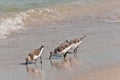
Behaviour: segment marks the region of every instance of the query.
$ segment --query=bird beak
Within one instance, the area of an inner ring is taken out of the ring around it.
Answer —
[[[27,60],[25,64],[27,65],[28,64]]]
[[[49,60],[50,59],[51,59],[52,56],[52,52],[50,52]]]
[[[50,60],[52,56],[50,53],[49,60]]]

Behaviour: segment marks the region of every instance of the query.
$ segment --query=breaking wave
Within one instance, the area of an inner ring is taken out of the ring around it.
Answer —
[[[0,19],[0,38],[6,38],[9,33],[15,31],[19,30],[25,27],[23,27],[24,24],[23,19],[24,21],[27,17],[27,14],[23,13],[19,13],[21,14],[17,14],[14,16],[3,18]]]
[[[65,7],[67,6],[55,6],[53,7],[46,8],[36,9],[32,9],[20,12],[18,12],[10,13],[9,15],[0,17],[0,37],[1,39],[6,38],[7,38],[7,37],[11,32],[15,32],[16,30],[16,33],[18,29],[19,30],[26,28],[29,25],[37,24],[41,25],[49,23],[56,21],[67,19],[65,18],[69,16],[69,18],[73,15],[75,15],[79,12],[74,8],[76,7],[69,6]],[[75,11],[74,13],[72,12]]]
[[[16,31],[21,30],[23,29],[28,27],[26,26],[30,26],[38,24],[40,25],[55,23],[57,21],[64,21],[69,19],[73,19],[75,17],[81,17],[88,16],[94,18],[99,19],[103,21],[114,22],[120,22],[120,6],[118,2],[111,1],[111,2],[102,4],[82,5],[62,5],[52,6],[44,7],[33,9],[31,9],[23,11],[18,11],[12,12],[6,15],[2,16],[0,16],[0,39],[8,38],[6,37],[12,32],[18,32]]]

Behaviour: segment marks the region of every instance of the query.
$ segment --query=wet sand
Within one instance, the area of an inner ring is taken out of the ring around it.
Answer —
[[[112,23],[99,21],[99,20],[88,17],[84,17],[82,18],[76,18],[68,21],[58,22],[55,24],[46,25],[42,26],[36,25],[29,25],[29,28],[27,28],[23,30],[16,33],[11,33],[13,34],[9,35],[7,39],[3,40],[0,41],[0,73],[1,71],[0,76],[1,80],[69,80],[67,79],[74,80],[118,80],[120,79],[120,75],[119,71],[120,67],[119,68],[120,58],[119,54],[120,50],[120,38],[119,34],[120,28],[119,29],[120,24],[118,23]],[[75,57],[71,54],[64,60],[61,58],[50,61],[48,60],[49,54],[49,52],[55,48],[59,43],[67,39],[71,39],[81,37],[85,34],[87,34],[86,38],[80,46],[79,46],[77,54],[78,56],[77,58]],[[44,63],[40,64],[39,59],[36,65],[32,64],[27,65],[29,66],[24,65],[25,61],[25,58],[30,51],[40,47],[41,45],[45,45],[45,49],[42,56],[43,58],[43,62]],[[116,66],[111,66],[114,65]]]
[[[114,65],[112,66],[107,67],[96,69],[98,70],[93,70],[87,73],[83,74],[78,77],[78,76],[75,78],[71,80],[119,80],[120,78],[120,66],[118,65]]]

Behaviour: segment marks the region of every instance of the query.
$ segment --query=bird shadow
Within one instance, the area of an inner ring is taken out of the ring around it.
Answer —
[[[25,61],[24,63],[20,63],[20,65],[26,65]],[[32,62],[28,62],[27,65],[30,64],[35,64]]]

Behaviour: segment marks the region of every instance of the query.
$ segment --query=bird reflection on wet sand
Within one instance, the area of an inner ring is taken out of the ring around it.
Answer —
[[[26,65],[26,71],[31,75],[35,77],[39,77],[44,78],[44,71],[42,69],[42,63],[40,67],[39,67],[36,65],[32,66],[34,65]]]
[[[63,58],[63,59],[59,61],[55,60],[50,60],[51,67],[55,70],[58,69],[58,70],[61,69],[59,70],[63,69],[67,69],[65,70],[70,69],[78,65],[79,63],[79,61],[77,57],[65,57],[67,58]]]

